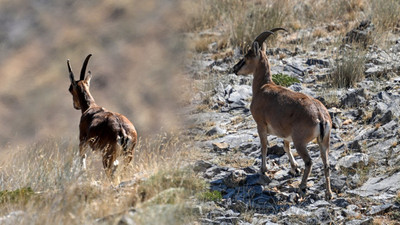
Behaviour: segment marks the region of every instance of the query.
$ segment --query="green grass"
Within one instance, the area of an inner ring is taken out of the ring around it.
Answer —
[[[0,191],[0,204],[9,203],[25,203],[35,194],[31,187],[24,187],[26,188],[22,188],[14,190],[11,191],[7,190]]]
[[[217,202],[222,200],[222,193],[219,191],[216,190],[212,191],[208,190],[204,192],[198,194],[198,199],[204,201],[212,201]]]
[[[274,83],[281,86],[288,87],[295,83],[300,83],[300,82],[297,78],[289,76],[290,75],[282,74],[275,74],[271,76]]]

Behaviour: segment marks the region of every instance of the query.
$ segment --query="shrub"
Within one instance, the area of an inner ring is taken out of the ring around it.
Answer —
[[[208,191],[210,190],[203,192],[199,194],[198,198],[203,201],[212,201],[216,202],[217,201],[221,201],[222,197],[222,193],[221,192],[216,190],[212,191]]]
[[[343,57],[336,59],[336,66],[330,76],[330,80],[333,86],[338,88],[349,87],[353,87],[357,82],[361,81],[364,77],[364,67],[366,59],[365,58],[365,54],[362,52],[354,50],[349,51],[344,53]]]
[[[371,1],[371,14],[373,23],[377,26],[377,28],[383,31],[384,30],[392,30],[395,28],[400,26],[400,13],[399,15],[400,7],[400,1],[396,0],[375,0]]]
[[[273,76],[272,74],[272,79],[275,84],[280,85],[286,87],[290,86],[295,83],[299,83],[300,82],[297,78],[289,76],[290,75],[282,74],[274,74]]]
[[[230,42],[233,46],[238,46],[243,50],[247,48],[254,39],[256,35],[268,29],[271,29],[275,27],[282,27],[286,18],[289,16],[287,4],[288,5],[288,1],[273,0],[271,4],[247,4],[242,11],[236,12],[230,21],[232,21]],[[270,37],[273,38],[274,36]]]
[[[26,188],[22,188],[11,191],[6,190],[2,191],[0,191],[0,203],[25,203],[34,195],[34,191],[29,187],[24,187]]]

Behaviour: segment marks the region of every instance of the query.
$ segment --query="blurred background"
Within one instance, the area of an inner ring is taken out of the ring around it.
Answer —
[[[125,115],[134,123],[140,136],[144,137],[161,132],[169,132],[179,128],[178,113],[178,97],[182,95],[180,71],[184,52],[184,45],[177,32],[183,21],[184,15],[181,4],[178,0],[163,1],[159,0],[148,0],[144,1],[130,0],[115,1],[107,0],[98,1],[92,0],[85,1],[65,0],[60,1],[42,0],[1,0],[0,5],[0,147],[17,145],[24,145],[55,137],[78,139],[78,128],[81,112],[73,108],[72,97],[68,91],[69,83],[66,60],[70,58],[74,74],[78,77],[84,58],[90,53],[94,54],[88,66],[93,75],[90,90],[98,105]]]

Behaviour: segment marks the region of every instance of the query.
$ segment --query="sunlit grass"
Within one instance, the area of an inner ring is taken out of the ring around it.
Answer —
[[[149,139],[140,140],[140,144],[136,147],[135,158],[126,168],[126,170],[119,173],[124,185],[112,184],[105,175],[101,162],[100,153],[94,152],[88,155],[86,172],[81,170],[77,154],[77,141],[51,139],[20,150],[12,156],[11,160],[2,164],[0,172],[0,217],[16,211],[22,211],[27,219],[19,222],[23,224],[89,224],[95,221],[103,220],[112,223],[116,222],[133,207],[137,210],[165,205],[175,205],[174,213],[181,213],[185,211],[188,217],[193,218],[189,205],[185,204],[190,197],[206,187],[205,183],[193,174],[184,157],[191,151],[190,146],[181,141],[180,135],[165,134]],[[180,218],[175,222],[179,224],[187,220],[183,217],[177,215],[172,218]],[[172,213],[169,208],[164,212],[159,210],[159,215],[167,212]],[[144,218],[132,218],[140,222]],[[157,217],[153,217],[154,221],[157,221]]]

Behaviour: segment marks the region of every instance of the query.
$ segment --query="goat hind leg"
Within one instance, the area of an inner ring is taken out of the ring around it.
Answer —
[[[307,181],[308,178],[311,172],[312,166],[312,160],[307,150],[306,145],[307,144],[298,144],[294,143],[296,150],[303,160],[305,164],[305,168],[301,183],[300,183],[299,187],[300,191],[300,194],[304,195],[306,193]]]
[[[326,192],[325,196],[326,200],[328,200],[332,199],[332,194],[330,182],[330,169],[328,157],[329,149],[329,136],[327,139],[326,137],[323,141],[319,140],[318,141],[319,146],[320,148],[321,158],[323,162],[324,168],[324,173],[326,181],[325,188],[326,186]]]

